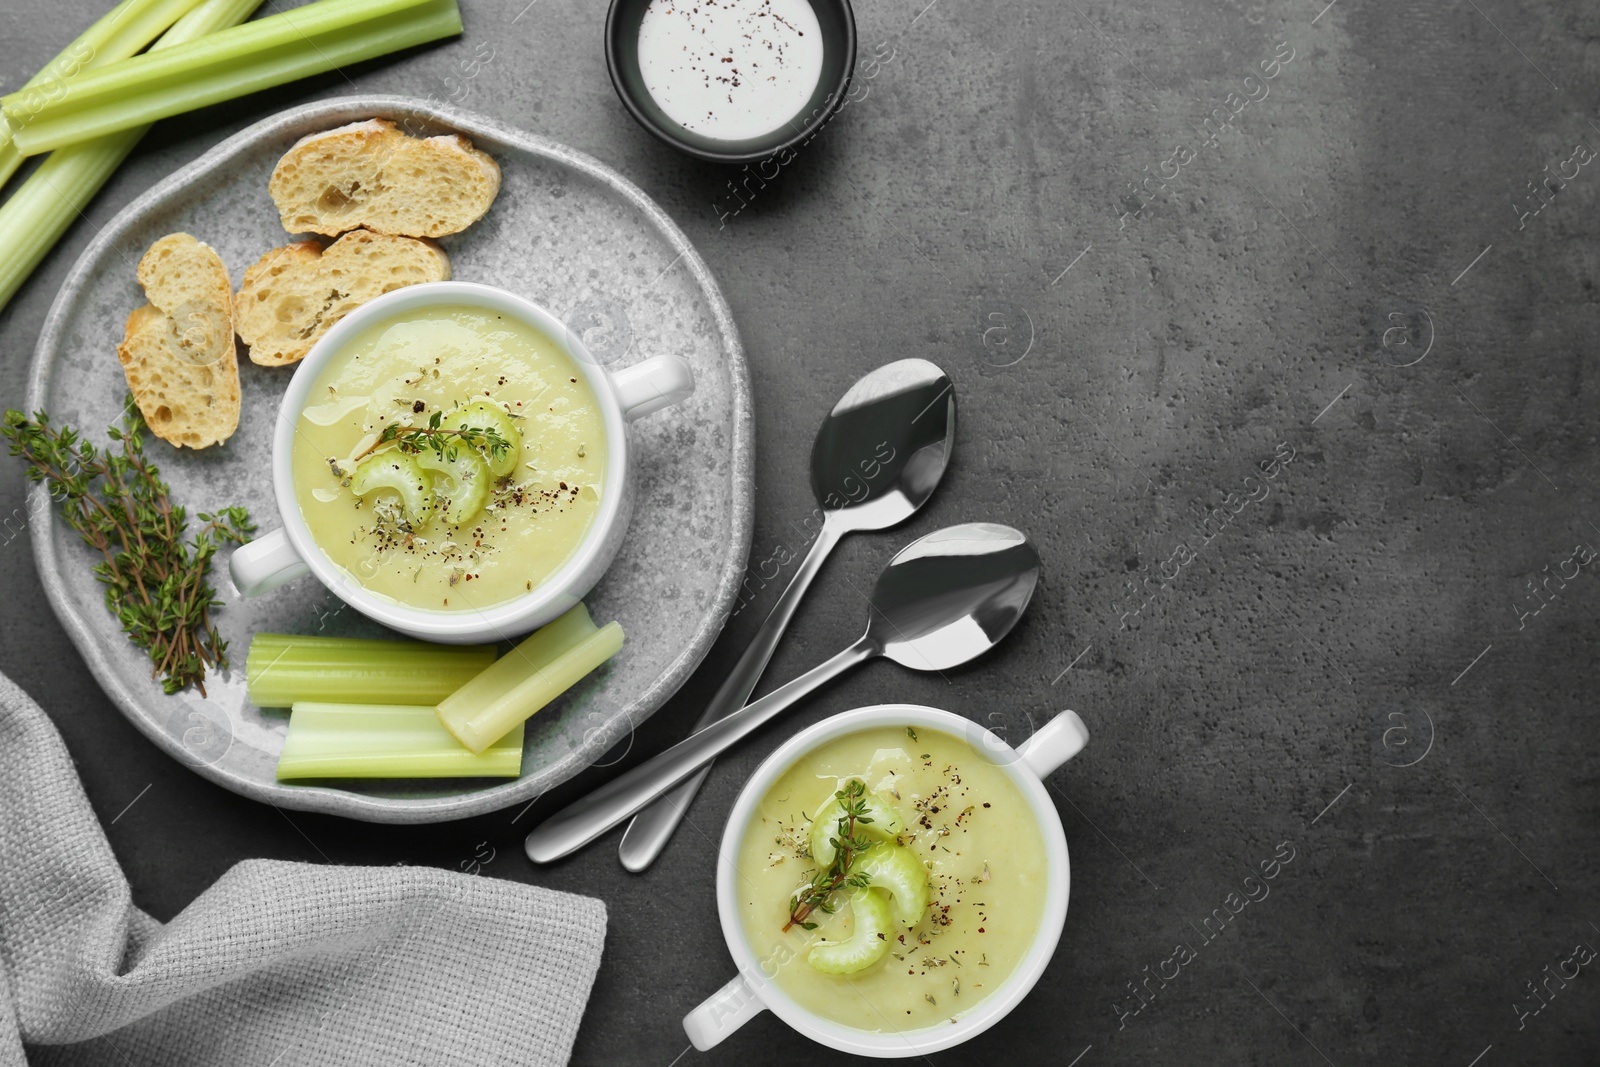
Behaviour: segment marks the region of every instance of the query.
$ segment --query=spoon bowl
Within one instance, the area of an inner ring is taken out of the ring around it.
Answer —
[[[1041,565],[1036,550],[1019,531],[999,524],[971,523],[939,530],[913,543],[894,557],[878,578],[871,595],[873,609],[867,635],[877,641],[884,657],[915,670],[943,670],[968,662],[987,651],[1007,635],[1021,617],[1037,585]]]
[[[951,379],[936,365],[923,359],[904,359],[882,366],[857,381],[827,415],[815,438],[811,458],[811,483],[814,496],[841,532],[885,529],[909,518],[928,500],[942,478],[948,464],[955,432],[955,399]]]
[[[904,359],[879,367],[858,380],[835,405],[818,430],[811,456],[811,482],[814,495],[822,510],[823,524],[806,556],[767,617],[700,717],[696,730],[739,709],[748,701],[808,587],[839,538],[850,532],[885,529],[909,518],[930,498],[948,466],[955,433],[955,396],[951,380],[938,366],[924,359]],[[637,873],[647,868],[665,846],[710,769],[709,765],[634,819],[618,847],[623,867]]]
[[[974,523],[947,528],[923,537],[897,554],[874,585],[870,625],[858,640],[819,666],[639,765],[545,821],[527,836],[525,850],[534,863],[550,862],[577,850],[693,775],[701,767],[826,682],[868,659],[883,655],[916,669],[941,670],[976,659],[1006,636],[1023,613],[1036,586],[1040,564],[1036,552],[1019,531],[998,524]]]

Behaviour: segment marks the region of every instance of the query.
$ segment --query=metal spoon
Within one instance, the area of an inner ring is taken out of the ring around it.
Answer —
[[[955,399],[950,380],[939,367],[924,359],[906,359],[882,366],[857,381],[826,417],[814,442],[811,463],[811,486],[824,515],[823,525],[804,560],[757,633],[696,723],[696,731],[745,706],[807,589],[833,547],[849,532],[887,529],[912,516],[931,495],[946,469],[955,432]],[[710,764],[632,820],[619,846],[620,861],[629,871],[642,872],[659,856],[710,770]]]
[[[1037,553],[1022,533],[1004,525],[976,523],[950,527],[922,537],[898,553],[878,578],[870,598],[872,612],[864,636],[826,662],[629,771],[545,821],[528,835],[524,848],[534,863],[547,863],[574,852],[695,773],[702,766],[827,681],[879,654],[913,670],[944,670],[972,660],[1001,641],[1022,615],[1037,583],[1040,565]]]

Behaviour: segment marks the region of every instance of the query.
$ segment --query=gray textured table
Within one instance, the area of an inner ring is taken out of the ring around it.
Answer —
[[[1600,945],[1594,834],[1600,799],[1592,694],[1600,593],[1576,546],[1600,546],[1597,427],[1596,171],[1570,161],[1578,144],[1600,149],[1600,9],[1504,0],[1081,3],[873,0],[858,11],[865,58],[855,102],[781,174],[733,199],[728,173],[661,148],[628,119],[604,75],[599,0],[466,1],[466,39],[161,124],[0,319],[0,360],[13,404],[48,302],[90,232],[141,189],[235,130],[290,103],[357,89],[443,96],[591,152],[642,185],[688,231],[727,290],[752,359],[760,448],[754,562],[799,545],[810,504],[803,465],[816,422],[852,378],[891,357],[928,356],[956,379],[963,416],[955,463],[935,502],[904,531],[846,542],[775,659],[770,678],[792,677],[860,626],[862,589],[892,549],[914,534],[968,518],[1011,522],[1038,539],[1047,575],[1030,616],[997,655],[943,679],[874,664],[801,708],[794,722],[890,698],[948,706],[1022,737],[1052,709],[1079,709],[1095,734],[1089,751],[1053,780],[1072,847],[1075,889],[1062,946],[1039,989],[983,1043],[940,1062],[1578,1064],[1600,1060],[1600,977],[1550,978],[1579,942]],[[0,664],[55,715],[144,907],[167,919],[236,860],[250,856],[470,869],[600,895],[612,912],[606,960],[576,1051],[577,1062],[667,1065],[686,1050],[678,1018],[729,975],[710,891],[716,833],[740,781],[779,739],[771,731],[722,761],[669,854],[642,878],[624,874],[607,842],[547,871],[520,856],[521,830],[609,773],[595,769],[532,810],[431,827],[375,827],[277,811],[226,794],[155,751],[103,698],[48,612],[20,522],[18,465],[0,462]],[[98,0],[15,0],[0,10],[0,83],[14,88],[106,5]],[[770,586],[732,623],[700,674],[615,757],[624,766],[682,732],[774,597]],[[828,1056],[766,1016],[699,1061],[808,1063]],[[1211,941],[1199,927],[1283,841],[1294,860]],[[462,84],[458,64],[483,42],[495,56]],[[1275,454],[1294,456],[1270,481],[1248,477]]]

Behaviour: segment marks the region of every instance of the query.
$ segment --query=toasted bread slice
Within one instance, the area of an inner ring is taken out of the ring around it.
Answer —
[[[303,137],[278,161],[268,187],[286,231],[334,236],[359,228],[390,235],[433,238],[460,232],[483,216],[501,188],[501,170],[492,158],[458,135],[414,138],[398,130],[392,122],[374,119]]]
[[[233,305],[237,332],[249,347],[249,358],[257,364],[275,366],[298,362],[331,326],[360,305],[384,293],[417,283],[446,280],[452,275],[446,254],[431,241],[373,233],[363,229],[349,232],[323,251],[316,241],[304,241],[271,250],[246,271]]]
[[[240,409],[240,384],[234,344],[231,286],[228,271],[216,251],[186,233],[176,233],[157,240],[141,259],[136,274],[149,302],[131,312],[117,354],[133,397],[151,431],[176,446],[200,449],[226,440],[237,428]]]

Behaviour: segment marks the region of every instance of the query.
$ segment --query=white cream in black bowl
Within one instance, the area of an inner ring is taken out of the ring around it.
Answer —
[[[716,162],[747,163],[770,157],[812,136],[842,104],[855,65],[856,35],[850,0],[613,0],[607,23],[607,64],[614,85],[628,111],[655,137],[694,156]]]

